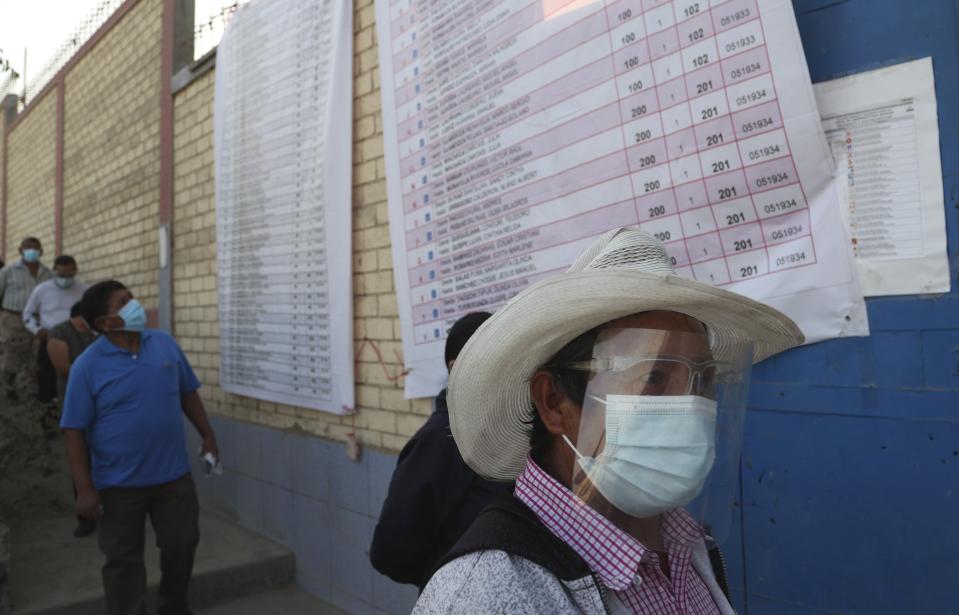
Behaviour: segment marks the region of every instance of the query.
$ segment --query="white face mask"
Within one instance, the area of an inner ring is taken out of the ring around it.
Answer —
[[[715,443],[717,402],[698,396],[607,395],[605,400],[593,397],[606,406],[606,441],[603,451],[595,458],[582,455],[564,435],[564,439],[577,455],[580,466],[601,494],[617,508],[634,517],[641,518],[651,517],[687,504],[700,492],[715,460]]]

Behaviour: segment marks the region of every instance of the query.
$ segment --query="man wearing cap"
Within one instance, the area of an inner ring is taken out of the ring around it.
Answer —
[[[449,396],[451,431],[466,463],[484,478],[517,482],[512,494],[491,504],[445,557],[414,609],[414,613],[638,613],[706,615],[733,615],[713,538],[723,539],[733,511],[748,377],[751,364],[803,342],[803,335],[788,317],[769,307],[736,294],[675,276],[663,245],[638,227],[610,230],[586,249],[566,273],[544,280],[520,293],[485,324],[460,356],[450,376]]]
[[[370,549],[370,559],[375,569],[396,582],[414,584],[422,591],[439,561],[473,522],[483,507],[507,488],[506,484],[484,480],[465,464],[451,436],[446,398],[445,388],[435,399],[434,412],[401,451]],[[451,370],[461,350],[474,333],[491,315],[487,312],[472,312],[457,320],[449,330],[445,346],[445,360]]]

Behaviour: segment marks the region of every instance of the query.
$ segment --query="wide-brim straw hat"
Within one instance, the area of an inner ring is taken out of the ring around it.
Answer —
[[[463,458],[471,468],[486,479],[512,481],[523,471],[528,453],[532,413],[529,381],[534,372],[570,341],[586,331],[617,318],[653,310],[675,311],[704,322],[710,334],[714,358],[723,359],[746,342],[754,344],[754,363],[804,342],[804,335],[790,318],[773,308],[733,292],[676,276],[662,243],[638,227],[623,227],[606,232],[585,250],[567,272],[540,281],[515,296],[476,331],[457,358],[451,374],[448,389],[451,430]]]

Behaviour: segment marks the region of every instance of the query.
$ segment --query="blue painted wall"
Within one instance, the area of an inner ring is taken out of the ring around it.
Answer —
[[[867,300],[872,335],[868,338],[832,341],[792,351],[758,366],[754,373],[742,468],[742,519],[736,535],[727,547],[739,613],[748,615],[889,614],[959,614],[959,298],[956,281],[959,257],[959,5],[956,0],[793,0],[813,82],[932,55],[935,69],[948,242],[954,292],[938,297],[875,298]]]

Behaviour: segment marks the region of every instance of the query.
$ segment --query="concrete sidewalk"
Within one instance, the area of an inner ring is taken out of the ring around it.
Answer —
[[[56,517],[35,519],[21,525],[11,538],[10,589],[14,615],[72,615],[101,614],[103,609],[100,570],[103,560],[97,546],[96,535],[80,539],[73,538],[74,518],[65,515]],[[290,550],[209,514],[201,514],[201,543],[198,549],[191,588],[191,601],[198,609],[291,583],[294,575],[294,558]],[[158,555],[152,530],[147,523],[146,556],[148,582],[154,592],[159,579]],[[262,613],[275,612],[270,608]]]
[[[350,615],[345,611],[341,610],[318,599],[293,586],[282,588],[265,592],[237,600],[204,609],[196,610],[194,615]]]

